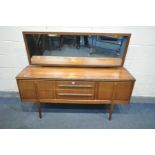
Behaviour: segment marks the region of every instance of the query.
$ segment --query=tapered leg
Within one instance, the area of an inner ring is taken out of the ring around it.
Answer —
[[[109,109],[109,120],[113,119],[112,118],[113,106],[113,104],[110,104]]]
[[[42,113],[41,104],[40,102],[38,106],[39,117],[41,120],[42,116]]]
[[[128,106],[128,112],[130,110],[131,104],[129,101]]]

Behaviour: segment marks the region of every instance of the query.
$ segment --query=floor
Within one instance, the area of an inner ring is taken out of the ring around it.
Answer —
[[[155,128],[155,104],[151,103],[131,103],[130,106],[126,105],[115,105],[113,115],[113,117],[111,121],[108,120],[108,105],[72,105],[66,104],[65,106],[62,104],[44,104],[43,114],[43,118],[39,120],[38,113],[36,107],[38,105],[31,103],[23,104],[18,97],[0,97],[0,128],[7,129],[5,128],[12,129],[53,129],[110,129],[133,129],[131,128],[138,129],[151,128],[151,129]]]

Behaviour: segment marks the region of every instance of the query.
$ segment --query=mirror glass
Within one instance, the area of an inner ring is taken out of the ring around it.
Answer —
[[[35,34],[25,34],[25,38],[27,43],[27,49],[29,53],[31,60],[33,60],[38,57],[36,56],[47,57],[48,55],[48,58],[53,57],[59,57],[63,58],[67,57],[84,58],[113,58],[119,60],[124,56],[126,45],[127,47],[128,40],[128,36],[124,36],[116,34],[117,35],[77,35],[51,34],[53,33],[45,34],[37,34],[33,33]]]

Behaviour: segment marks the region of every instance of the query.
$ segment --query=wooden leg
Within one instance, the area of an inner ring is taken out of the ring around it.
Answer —
[[[39,117],[41,120],[42,116],[42,112],[41,107],[41,103],[39,103],[38,107]]]
[[[110,104],[109,109],[109,120],[113,119],[112,118],[113,105],[114,104]]]
[[[131,104],[129,101],[128,106],[128,112],[130,110]]]

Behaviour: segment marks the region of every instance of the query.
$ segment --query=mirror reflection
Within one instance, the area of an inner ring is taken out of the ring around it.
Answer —
[[[117,58],[121,58],[125,52],[125,48],[127,44],[128,37],[126,36],[121,36],[121,37],[116,35],[110,36],[111,35],[107,36],[87,35],[69,35],[49,34],[26,34],[25,36],[27,43],[28,48],[31,57],[34,56],[51,56],[72,57],[104,57]]]

